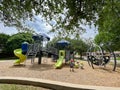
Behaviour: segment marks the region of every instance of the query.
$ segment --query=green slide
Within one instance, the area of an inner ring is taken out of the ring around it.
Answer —
[[[56,65],[55,63],[55,68],[60,68],[62,65],[64,58],[62,55],[57,61]]]
[[[19,59],[16,60],[14,64],[17,64],[18,65],[23,62],[27,59],[27,56],[22,54],[22,49],[16,49],[15,48],[14,53]]]

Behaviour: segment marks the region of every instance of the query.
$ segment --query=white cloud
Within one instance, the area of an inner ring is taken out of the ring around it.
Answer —
[[[32,29],[33,27],[33,31],[34,29],[36,33],[45,33],[51,38],[53,38],[53,35],[51,34],[48,35],[47,33],[53,28],[47,23],[45,21],[40,15],[37,16],[35,16],[35,21],[26,21],[27,26],[28,24]],[[3,33],[11,35],[14,34],[18,33],[17,29],[14,27],[8,27],[3,25],[5,24],[1,23],[0,24],[0,33]]]
[[[93,25],[91,25],[91,27],[87,25],[85,26],[81,26],[84,27],[86,29],[86,33],[85,33],[80,37],[87,39],[92,38],[93,40],[96,35],[97,33],[98,35],[97,27],[96,27]]]
[[[26,21],[26,24],[32,28],[38,33],[39,31],[41,33],[42,32],[46,33],[50,31],[52,28],[48,23],[47,25],[47,21],[46,23],[43,18],[39,15],[34,17],[35,19],[35,21]]]
[[[34,17],[35,19],[35,21],[26,21],[27,26],[28,25],[36,31],[36,33],[46,33],[50,38],[53,38],[55,36],[53,34],[49,34],[49,36],[47,33],[53,28],[47,23],[46,23],[44,19],[39,15]],[[86,26],[84,25],[81,26],[84,27],[86,29],[86,33],[84,33],[81,37],[86,39],[90,38],[94,38],[97,33],[98,33],[96,29],[98,29],[93,26],[95,25],[91,25],[91,29],[87,24]],[[5,27],[3,23],[0,23],[0,33],[4,33],[12,35],[13,34],[17,33],[18,32],[15,27]],[[52,19],[51,24],[55,25],[53,24],[55,24],[57,23],[53,20]]]
[[[1,23],[0,24],[0,33],[10,34],[8,35],[16,34],[18,32],[15,27],[8,27],[3,25],[5,24]]]
[[[45,33],[49,32],[52,28],[49,24],[47,24],[43,18],[39,15],[37,16],[35,16],[35,21],[26,21],[26,24],[30,26],[32,28],[38,33],[39,32],[45,32]],[[17,33],[17,31],[15,27],[8,27],[3,25],[5,24],[1,23],[0,24],[0,33],[12,34]]]

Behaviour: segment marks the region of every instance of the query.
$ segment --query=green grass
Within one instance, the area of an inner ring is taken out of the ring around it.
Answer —
[[[9,84],[0,84],[0,90],[51,90],[49,89],[39,87],[29,86],[25,85],[21,85]]]
[[[116,57],[117,60],[120,60],[120,57]]]

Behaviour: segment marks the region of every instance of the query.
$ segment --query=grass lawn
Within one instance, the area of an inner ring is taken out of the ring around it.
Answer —
[[[25,85],[21,85],[9,84],[0,84],[0,90],[51,90],[49,89],[48,89],[40,87],[29,86]]]
[[[120,60],[120,57],[116,57],[117,60]]]

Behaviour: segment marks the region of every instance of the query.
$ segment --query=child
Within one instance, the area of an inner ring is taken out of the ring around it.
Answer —
[[[80,63],[80,68],[83,69],[84,69],[83,66],[84,66],[83,63]]]
[[[79,62],[77,61],[76,60],[75,67],[77,68],[81,67],[80,66]]]
[[[70,61],[70,71],[73,71],[74,73],[74,60],[72,58]]]

